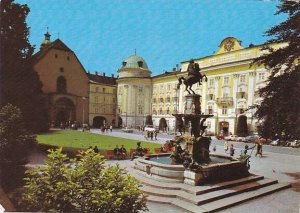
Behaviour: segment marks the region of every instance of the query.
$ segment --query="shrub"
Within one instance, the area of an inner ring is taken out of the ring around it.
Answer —
[[[47,211],[90,212],[117,213],[122,212],[135,213],[147,210],[146,203],[146,198],[139,189],[139,185],[134,177],[126,173],[125,169],[120,168],[118,164],[114,166],[105,166],[105,160],[102,156],[89,149],[79,155],[80,161],[74,159],[70,159],[67,155],[63,154],[61,149],[57,149],[56,151],[50,150],[48,155],[49,159],[46,162],[46,166],[40,166],[27,172],[28,177],[25,178],[25,187],[24,206],[27,206],[29,211]]]

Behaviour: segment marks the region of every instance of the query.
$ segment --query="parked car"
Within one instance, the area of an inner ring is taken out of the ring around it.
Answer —
[[[221,135],[217,135],[216,138],[219,140],[223,140],[224,139],[224,135],[220,134]]]
[[[258,136],[254,135],[250,136],[248,136],[244,139],[246,139],[245,143],[246,142],[252,143],[256,141],[257,138],[258,140]]]
[[[144,129],[145,131],[149,131],[152,132],[156,131],[155,127],[152,125],[146,125]]]
[[[247,142],[246,137],[237,137],[237,141],[242,142]]]
[[[237,141],[238,137],[237,135],[230,135],[223,138],[226,140],[231,141]]]
[[[300,140],[295,140],[291,142],[286,143],[288,144],[286,145],[294,148],[300,148]]]
[[[270,139],[261,138],[257,138],[255,141],[256,143],[269,144],[273,141]]]
[[[280,144],[280,140],[278,139],[274,140],[270,143],[270,145],[275,146],[279,146]]]

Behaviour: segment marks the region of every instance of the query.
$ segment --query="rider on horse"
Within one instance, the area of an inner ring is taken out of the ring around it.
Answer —
[[[201,82],[200,81],[201,80],[200,77],[201,76],[200,73],[200,68],[198,63],[194,63],[194,61],[192,58],[189,62],[188,69],[187,67],[188,76],[193,76],[199,78],[199,84],[199,86]]]

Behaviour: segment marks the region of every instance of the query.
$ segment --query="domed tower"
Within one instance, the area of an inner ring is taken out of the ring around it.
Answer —
[[[148,68],[146,61],[141,57],[135,54],[125,59],[122,63],[122,67],[118,70],[119,76],[117,81],[118,87],[118,107],[119,121],[119,125],[126,126],[130,128],[134,128],[145,124],[146,117],[151,114],[151,72]]]

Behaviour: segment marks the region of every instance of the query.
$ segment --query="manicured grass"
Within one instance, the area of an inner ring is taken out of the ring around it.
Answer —
[[[97,146],[101,151],[106,150],[113,150],[117,144],[120,147],[122,144],[129,152],[131,148],[136,148],[137,140],[134,140],[103,135],[86,132],[83,132],[71,130],[53,130],[48,133],[37,135],[38,143],[43,144],[51,145],[61,147],[79,148],[85,149],[87,148]],[[142,142],[141,144],[143,148],[149,148],[153,153],[155,148],[159,148],[160,144],[151,143],[147,142]]]

